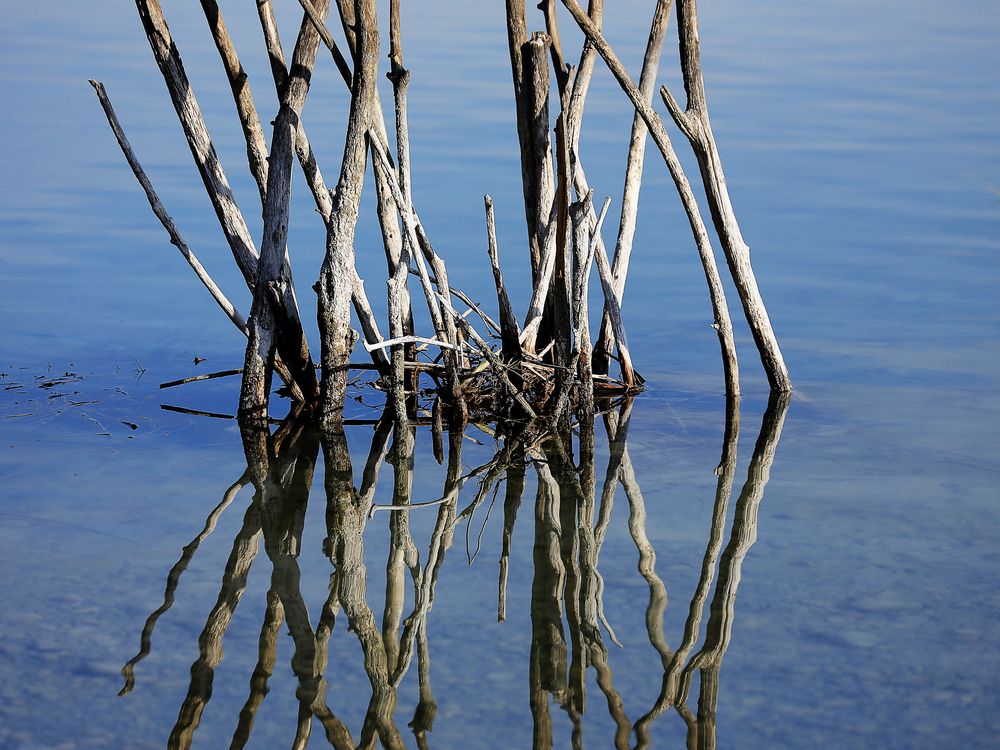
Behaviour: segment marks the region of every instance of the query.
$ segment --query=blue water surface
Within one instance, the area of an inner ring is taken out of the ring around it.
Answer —
[[[796,388],[767,468],[770,479],[748,525],[737,502],[760,457],[755,451],[768,403],[767,386],[730,287],[744,382],[735,482],[721,545],[747,530],[717,675],[696,674],[685,705],[650,722],[648,748],[683,747],[697,725],[702,746],[741,748],[993,748],[1000,740],[998,544],[1000,540],[1000,8],[989,0],[818,3],[722,1],[700,7],[702,52],[713,125],[753,263]],[[243,342],[166,240],[110,135],[88,78],[104,81],[136,151],[187,241],[243,312],[250,303],[193,165],[132,4],[119,0],[56,2],[11,5],[0,28],[0,162],[0,649],[0,749],[186,747],[171,733],[192,683],[191,668],[254,491],[242,488],[188,564],[127,696],[119,697],[122,665],[137,652],[144,621],[162,603],[168,572],[248,463],[236,422],[162,410],[162,404],[232,414],[238,386],[232,377],[161,392],[159,382],[242,365]],[[633,406],[627,446],[646,514],[643,528],[667,595],[662,640],[679,648],[712,533],[727,407],[704,279],[675,190],[656,150],[649,145],[625,314],[634,361],[649,387]],[[493,311],[495,295],[486,260],[482,194],[493,195],[505,277],[517,310],[524,310],[530,289],[503,4],[437,1],[403,4],[415,201],[453,282]],[[430,684],[438,708],[426,746],[444,748],[544,747],[531,666],[537,471],[531,467],[511,545],[506,622],[496,622],[504,490],[486,521],[491,492],[468,524],[456,524],[426,623]],[[604,615],[622,649],[602,625],[616,700],[588,662],[585,707],[544,690],[553,747],[614,747],[616,703],[633,726],[657,703],[665,668],[647,633],[648,582],[637,570],[636,501],[618,488],[600,555]],[[167,1],[164,9],[238,200],[256,238],[261,234],[260,210],[228,89],[200,9]],[[193,746],[227,747],[248,695],[274,564],[263,540],[224,643]],[[581,154],[598,199],[614,198],[605,238],[613,238],[632,111],[599,61],[587,105]],[[330,637],[326,703],[358,741],[373,691],[358,638],[341,612]],[[328,57],[321,55],[303,117],[328,182],[336,181],[349,97]],[[298,544],[299,588],[315,629],[330,589],[322,453]],[[248,747],[292,745],[299,713],[288,625],[278,635],[275,665]],[[314,282],[324,250],[324,233],[301,177],[296,175],[290,245],[305,320],[315,343]],[[266,123],[277,109],[256,16],[244,3],[221,2]],[[605,32],[631,71],[639,70],[653,2],[608,3]],[[385,267],[368,181],[357,242],[358,264],[377,312],[383,316]],[[376,513],[365,529],[366,600],[381,628],[391,513]],[[430,432],[420,429],[415,447],[414,499],[440,498],[445,469],[433,461]],[[419,746],[408,724],[420,697],[417,657],[400,684],[394,718],[406,747]],[[354,478],[359,483],[374,432],[362,424],[346,428]],[[423,564],[438,511],[413,511],[409,526]],[[464,472],[491,459],[494,445],[486,433],[463,447]],[[670,34],[659,78],[680,96],[676,36]],[[301,15],[296,3],[277,4],[288,53]],[[582,38],[562,14],[563,47],[575,62]],[[385,463],[374,502],[392,502],[392,466]],[[598,495],[610,449],[602,425],[598,430]],[[670,132],[693,181],[698,169],[680,132]],[[372,420],[377,411],[352,401],[348,417]],[[711,631],[709,593],[697,643]],[[461,493],[459,511],[475,497],[474,481]],[[408,572],[404,616],[415,606]],[[312,746],[327,742],[315,721]]]

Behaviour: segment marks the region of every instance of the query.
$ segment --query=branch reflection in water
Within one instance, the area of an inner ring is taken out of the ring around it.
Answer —
[[[273,433],[261,426],[240,428],[248,468],[229,488],[169,573],[162,605],[150,615],[142,629],[139,652],[125,666],[123,696],[135,688],[137,663],[150,654],[156,620],[172,606],[182,573],[241,488],[251,482],[255,491],[227,560],[219,595],[202,631],[188,689],[168,741],[168,748],[189,748],[209,700],[225,634],[244,591],[261,538],[271,569],[257,662],[230,747],[245,747],[275,666],[278,633],[285,622],[295,645],[291,665],[297,681],[298,716],[292,748],[306,748],[316,718],[328,743],[335,749],[428,747],[438,706],[432,692],[428,626],[438,577],[458,525],[465,521],[470,563],[482,542],[482,529],[474,544],[470,537],[473,515],[490,498],[486,518],[504,488],[497,619],[506,620],[507,586],[514,530],[530,472],[535,475],[533,566],[530,603],[529,704],[535,749],[553,747],[552,706],[564,710],[571,724],[573,748],[582,748],[588,668],[614,722],[614,748],[651,748],[651,727],[658,717],[674,708],[687,726],[687,747],[715,748],[719,671],[731,637],[742,563],[757,536],[757,517],[788,407],[787,393],[770,398],[725,542],[728,513],[736,475],[740,417],[739,398],[727,400],[724,438],[707,546],[679,645],[672,651],[663,627],[668,591],[655,569],[656,553],[646,533],[646,506],[626,444],[633,404],[628,400],[608,407],[600,417],[607,436],[608,460],[598,493],[594,424],[503,426],[496,433],[498,448],[489,461],[463,473],[462,449],[467,436],[460,431],[435,432],[434,458],[447,459],[442,497],[432,502],[413,502],[415,425],[394,430],[394,412],[388,409],[373,429],[369,453],[357,485],[343,428],[319,432],[293,412]],[[644,628],[664,670],[659,694],[652,707],[630,706],[634,721],[615,685],[606,640],[621,646],[603,611],[605,583],[598,566],[619,484],[628,504],[628,530],[638,554],[638,571],[648,586]],[[327,703],[326,672],[330,635],[341,612],[360,645],[372,695],[357,738]],[[329,592],[314,628],[301,590],[299,561],[306,510],[320,449],[323,454],[327,533],[323,551],[332,563]],[[367,526],[387,517],[390,533],[381,624],[368,604],[364,541]],[[397,722],[397,692],[415,657],[420,697],[408,725],[413,740],[407,740]],[[429,538],[418,543],[409,530],[412,512],[437,514]],[[392,467],[392,504],[374,504],[380,470],[387,461]],[[459,507],[464,486],[478,485],[465,507]],[[699,695],[693,709],[690,696],[696,675]],[[705,605],[711,595],[708,622],[702,627]]]

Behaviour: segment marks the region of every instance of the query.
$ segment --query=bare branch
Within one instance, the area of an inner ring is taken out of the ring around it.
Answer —
[[[593,43],[637,111],[641,115],[662,155],[679,194],[691,227],[709,288],[714,316],[714,326],[718,333],[723,360],[727,395],[739,394],[739,383],[737,359],[731,321],[725,299],[725,295],[706,228],[698,207],[696,199],[661,119],[646,101],[613,50],[575,0],[562,0],[582,30]]]

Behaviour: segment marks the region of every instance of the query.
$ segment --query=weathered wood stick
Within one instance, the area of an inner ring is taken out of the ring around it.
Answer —
[[[739,394],[738,366],[731,321],[726,303],[724,289],[720,278],[706,227],[700,213],[696,199],[661,119],[646,101],[613,50],[575,0],[562,0],[581,29],[592,42],[646,124],[664,160],[674,182],[689,221],[706,277],[714,314],[713,326],[718,333],[722,354],[727,395]]]
[[[295,152],[317,206],[317,210],[323,219],[324,223],[328,224],[332,210],[332,200],[331,193],[316,162],[312,148],[300,118],[296,131]],[[279,101],[285,88],[288,76],[288,70],[270,0],[257,0],[256,3],[276,91]]]
[[[389,183],[396,178],[392,170],[386,170],[373,153],[373,169],[375,177],[376,209],[387,262],[388,272],[391,276],[402,257],[402,238],[397,217],[397,209]],[[356,37],[354,30],[354,15],[353,0],[338,0],[338,9],[352,55],[357,60]],[[380,97],[376,88],[375,103],[375,130],[391,164],[391,158],[388,154],[388,141]],[[413,334],[413,321],[408,292],[404,287],[401,292],[405,310],[404,333]],[[332,40],[332,36],[322,18],[309,16],[309,21],[315,25],[322,38]],[[411,359],[415,354],[407,349],[406,354],[407,359]],[[334,57],[334,46],[327,45]],[[351,86],[350,81],[344,79],[350,91]],[[383,356],[382,350],[377,350],[378,356]]]
[[[593,391],[591,365],[591,342],[589,330],[589,313],[587,301],[587,289],[591,266],[594,254],[590,231],[589,220],[593,194],[592,189],[582,201],[576,202],[570,206],[570,216],[573,232],[573,249],[574,253],[573,276],[573,299],[574,347],[577,358],[581,397],[581,423],[589,422],[589,433],[592,441],[593,409]],[[611,203],[609,198],[605,204]],[[582,429],[581,436],[585,435]]]
[[[611,268],[614,280],[614,290],[620,306],[623,298],[636,225],[648,129],[642,117],[636,112],[633,117],[622,198],[621,216]],[[646,102],[651,105],[654,87],[670,15],[671,1],[665,0],[656,4],[640,74],[639,89]],[[593,359],[595,373],[607,373],[613,346],[615,342],[609,311],[605,310],[602,319]]]
[[[317,209],[325,224],[329,224],[332,208],[331,192],[325,183],[300,118],[296,125],[295,153],[314,199]],[[287,84],[288,72],[270,0],[258,0],[257,5],[276,89],[280,98]],[[381,340],[378,324],[364,289],[364,283],[355,269],[352,302],[366,341],[376,343]],[[388,374],[389,363],[382,349],[371,351],[373,361],[383,374]],[[266,162],[262,175],[256,177],[259,183],[267,183]],[[317,26],[317,33],[321,33]]]
[[[565,108],[556,119],[556,167],[558,180],[556,194],[556,256],[547,311],[552,322],[555,358],[556,364],[567,365],[572,349],[573,320],[572,303],[572,231],[569,217],[571,173]],[[557,382],[564,376],[557,370]],[[575,372],[575,362],[571,370]]]
[[[628,386],[634,386],[636,378],[629,350],[618,297],[614,287],[613,273],[603,243],[597,243],[595,237],[595,256],[600,280],[605,300],[605,310],[609,317],[618,347],[620,365],[622,373],[622,380]]]
[[[196,164],[238,266],[251,290],[256,282],[257,251],[246,223],[236,203],[206,126],[199,106],[186,75],[179,53],[174,44],[158,0],[135,0],[144,30],[164,79]]]
[[[492,198],[488,195],[484,195],[488,242],[488,253],[490,260],[497,292],[499,312],[501,326],[502,354],[507,361],[511,361],[519,357],[521,353],[521,347],[519,341],[520,333],[516,317],[505,287],[499,262],[494,212]]]
[[[283,334],[286,325],[285,316],[291,316],[287,326],[289,330],[301,329],[287,254],[287,244],[291,193],[291,179],[297,126],[309,89],[311,74],[318,53],[319,35],[313,25],[303,23],[295,45],[290,72],[281,95],[281,103],[273,128],[264,211],[264,231],[253,307],[251,314],[240,399],[240,413],[248,419],[265,419],[270,395],[270,382],[275,350],[280,349],[283,360],[291,367],[308,404],[315,404],[319,399],[319,383],[304,338],[299,346]],[[273,308],[269,297],[269,289],[275,289],[281,298],[281,315]],[[329,6],[329,0],[320,0],[320,9],[325,13]]]
[[[447,271],[444,261],[435,251],[413,207],[411,198],[411,208],[417,240],[419,244],[419,248],[434,274],[434,281],[439,293],[450,299],[451,294],[450,283],[448,279]],[[453,338],[456,331],[449,311],[443,310],[443,321],[449,337]]]
[[[380,348],[386,348],[407,343],[422,343],[438,347],[444,349],[458,349],[456,345],[436,339],[417,336],[401,336],[401,337],[390,339],[373,344],[363,343],[365,349],[371,351]]]
[[[272,74],[277,90],[280,91],[287,76],[287,67],[271,0],[256,0],[255,4],[257,8],[258,14],[262,29],[265,45]]]
[[[567,65],[562,51],[557,19],[555,0],[541,0],[536,7],[543,12],[546,32],[552,41],[550,50],[553,68],[556,74],[558,90],[562,91],[567,87],[571,74],[571,68]]]
[[[568,80],[559,87],[561,97],[565,100],[568,96],[569,101],[566,111],[565,125],[568,137],[571,163],[570,168],[575,181],[579,160],[579,146],[584,106],[597,56],[596,50],[592,42],[585,37],[579,63],[570,89]],[[603,15],[603,0],[591,0],[588,9],[590,18],[596,29],[601,30]],[[583,200],[587,190],[577,197]],[[547,0],[547,5],[554,5],[554,0]]]
[[[423,283],[427,274],[423,264],[423,254],[433,268],[439,293],[447,299],[450,295],[445,264],[433,250],[428,238],[423,234],[413,208],[412,182],[410,175],[410,155],[407,102],[410,73],[403,65],[402,40],[399,2],[395,1],[390,4],[390,53],[391,69],[388,76],[393,85],[398,169],[394,177],[386,159],[382,164],[392,196],[396,203],[405,232],[403,239],[403,256],[415,258]],[[463,423],[467,415],[459,372],[462,355],[460,350],[456,353],[445,350],[445,362],[450,374],[451,395],[460,419]],[[456,325],[449,310],[441,310],[443,328],[438,337],[454,344],[459,344]],[[397,273],[402,283],[407,277],[400,266]],[[379,133],[375,131],[372,146]]]
[[[524,0],[505,0],[508,44],[512,75],[522,178],[522,189],[529,246],[529,255],[533,286],[537,287],[542,257],[541,242],[537,234],[538,186],[535,179],[535,158],[532,145],[530,122],[530,107],[524,70],[523,47],[527,41],[527,31]]]
[[[266,176],[260,180],[257,175],[266,175],[267,165],[267,147],[259,117],[254,102],[247,75],[240,61],[231,37],[216,0],[200,0],[211,33],[226,72],[237,110],[247,149],[247,154],[250,171],[257,183],[262,206],[265,202]]]
[[[457,298],[466,305],[482,320],[486,326],[490,329],[499,337],[502,333],[501,326],[487,314],[465,293],[461,290],[456,288],[450,288],[451,294]]]
[[[523,48],[525,90],[529,135],[533,160],[531,164],[531,182],[534,187],[535,204],[532,209],[534,233],[538,240],[539,258],[532,266],[537,268],[537,274],[533,274],[533,284],[538,293],[533,295],[525,326],[539,314],[543,317],[541,324],[545,325],[545,304],[556,264],[557,228],[554,212],[556,189],[549,114],[549,96],[550,86],[548,56],[551,40],[546,34],[536,32]],[[534,352],[536,332],[532,332],[525,342],[525,350]]]
[[[699,164],[713,220],[772,391],[781,392],[792,390],[792,384],[755,278],[750,259],[750,250],[741,233],[731,201],[721,160],[710,122],[701,67],[696,0],[678,0],[678,18],[681,66],[687,98],[687,109],[682,111],[665,86],[661,88],[661,95],[672,117],[691,144]]]
[[[418,270],[421,283],[435,331],[442,340],[448,340],[441,311],[441,307],[434,292],[422,253],[414,252],[412,255]],[[416,234],[412,213],[403,212],[402,217],[403,225],[411,248],[417,248],[419,244]],[[390,168],[386,154],[378,140],[376,133],[369,133],[369,139],[376,157],[382,164],[383,168]],[[390,184],[397,206],[404,206],[405,202],[399,184],[393,179]]]
[[[395,110],[399,190],[403,203],[397,202],[390,188],[389,195],[393,200],[393,204],[403,218],[404,228],[408,221],[412,224],[412,197],[410,187],[408,125],[406,114],[406,92],[409,82],[409,71],[402,67],[401,37],[399,31],[398,4],[392,3],[390,11],[390,51],[391,69],[388,75],[393,85]],[[408,232],[403,237],[401,249],[391,266],[388,287],[388,300],[390,323],[390,334],[398,344],[415,342],[406,340],[406,320],[411,308],[407,286],[410,257],[416,250]],[[406,388],[404,362],[406,354],[402,346],[395,346],[392,350],[392,379],[393,407],[395,415],[395,433],[399,436],[409,429],[406,425],[407,413],[404,395]],[[373,166],[383,182],[388,181],[390,172],[383,164],[381,169]],[[373,156],[373,162],[379,162],[378,156]],[[370,148],[375,152],[374,143]],[[410,321],[412,330],[412,315]]]
[[[324,17],[309,0],[299,0],[299,1],[326,47],[330,50],[336,65],[349,89],[353,84],[353,76],[348,64],[331,34],[326,26]]]
[[[366,163],[367,133],[373,125],[378,61],[378,31],[374,0],[358,0],[357,37],[358,52],[343,161],[327,235],[327,249],[317,286],[319,302],[319,320],[322,343],[321,420],[325,427],[332,427],[341,422],[347,383],[347,367],[354,342],[354,334],[350,327],[350,305],[353,294],[352,271],[355,267],[354,254],[354,239]]]
[[[168,234],[170,241],[178,250],[220,307],[238,329],[246,335],[247,327],[244,319],[207,272],[180,234],[171,216],[167,213],[129,142],[116,115],[103,83],[95,80],[88,81],[94,88],[117,142],[136,178],[143,190],[153,212]]]

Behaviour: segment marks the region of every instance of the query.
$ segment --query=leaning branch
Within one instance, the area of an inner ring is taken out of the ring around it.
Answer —
[[[156,193],[151,182],[143,169],[124,132],[113,108],[103,83],[95,80],[88,81],[95,90],[113,133],[128,163],[145,193],[152,210],[170,236],[170,243],[176,247],[220,307],[240,331],[246,336],[247,330],[246,322],[208,273],[183,239],[173,220],[167,212]]]
[[[678,0],[678,18],[681,66],[688,101],[686,110],[682,111],[665,86],[661,88],[661,96],[678,126],[687,137],[698,160],[713,220],[772,391],[783,392],[792,390],[792,384],[779,347],[751,265],[749,247],[744,240],[732,205],[721,160],[710,122],[701,67],[696,0]]]

